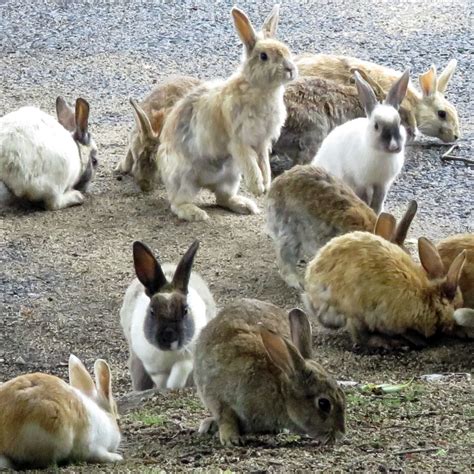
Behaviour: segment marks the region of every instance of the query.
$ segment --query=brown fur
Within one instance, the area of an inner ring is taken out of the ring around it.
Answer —
[[[466,250],[466,263],[464,266],[459,283],[462,295],[463,295],[463,305],[466,307],[474,308],[474,234],[469,233],[450,236],[438,243],[437,248],[443,262],[445,270],[447,271],[449,267],[457,256],[464,250]]]

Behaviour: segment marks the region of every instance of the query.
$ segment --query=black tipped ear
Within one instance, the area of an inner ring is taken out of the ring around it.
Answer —
[[[74,111],[61,96],[58,96],[56,100],[56,110],[58,121],[64,128],[70,132],[74,132],[76,128],[75,115]]]
[[[417,203],[415,200],[411,200],[406,211],[404,215],[398,224],[396,228],[394,236],[392,242],[399,246],[403,245],[408,233],[408,231],[417,211]]]
[[[388,93],[385,102],[386,104],[390,105],[398,110],[398,109],[406,94],[407,89],[409,81],[409,73],[410,73],[409,69],[406,69],[402,76],[393,84]]]
[[[177,267],[173,278],[172,285],[175,289],[182,292],[186,294],[188,290],[188,286],[193,264],[194,258],[197,251],[199,247],[199,241],[195,240],[183,256],[180,261]]]
[[[88,125],[89,113],[89,104],[85,99],[79,98],[76,100],[75,111],[75,128],[74,139],[84,145],[87,145],[89,142]]]
[[[358,71],[355,71],[354,73],[356,85],[358,92],[359,98],[367,116],[369,117],[377,104],[377,100],[374,92],[370,85],[364,80]]]
[[[289,312],[289,317],[291,337],[293,343],[304,359],[310,359],[312,355],[312,335],[311,326],[308,317],[302,310],[296,308]]]
[[[167,284],[166,278],[158,262],[149,248],[141,242],[137,241],[133,243],[133,257],[136,274],[140,282],[144,285],[147,295],[151,297]]]

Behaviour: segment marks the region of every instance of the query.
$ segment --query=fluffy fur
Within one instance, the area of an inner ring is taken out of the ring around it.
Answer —
[[[110,370],[105,361],[99,360],[95,363],[96,385],[80,361],[72,354],[69,361],[70,385],[58,378],[47,374],[37,373],[20,376],[0,385],[0,467],[21,468],[42,468],[64,461],[111,462],[121,461],[122,457],[116,453],[120,442],[120,432],[118,427],[116,406],[112,396]]]
[[[130,355],[129,360],[133,389],[139,391],[154,387],[173,389],[183,387],[190,383],[190,377],[193,367],[193,349],[197,338],[202,328],[215,316],[216,308],[214,300],[204,280],[196,273],[191,273],[192,262],[198,246],[195,241],[178,265],[168,264],[160,266],[151,252],[142,244],[134,245],[135,268],[138,277],[127,289],[120,314],[122,327],[129,345]]]
[[[463,303],[465,307],[474,308],[474,234],[470,233],[452,235],[438,243],[437,248],[447,272],[447,270],[454,260],[462,251],[466,251],[466,262],[463,269],[459,283],[462,295],[463,295]]]
[[[301,259],[313,257],[319,249],[335,236],[358,230],[376,233],[402,246],[417,208],[416,202],[412,201],[397,227],[393,215],[382,213],[378,221],[375,212],[356,196],[352,189],[341,180],[331,175],[323,169],[310,165],[295,167],[275,179],[270,189],[266,204],[267,230],[274,242],[280,274],[290,287],[301,288],[303,283],[297,267]]]
[[[438,77],[434,64],[419,77],[421,93],[410,84],[402,106],[408,113],[407,120],[403,122],[413,133],[417,127],[422,134],[438,138],[445,142],[452,142],[461,137],[459,118],[455,107],[445,97],[445,91],[456,67],[457,61],[453,58]],[[352,57],[318,54],[297,57],[295,61],[301,76],[317,76],[347,85],[353,83],[353,74],[355,70],[363,71],[381,86],[387,92],[394,81],[400,77],[401,73],[384,66]]]
[[[200,429],[201,433],[218,428],[221,443],[225,445],[242,443],[241,435],[248,433],[274,433],[286,428],[296,432],[307,434],[323,441],[332,441],[345,432],[345,398],[342,390],[320,365],[311,359],[311,328],[305,314],[299,310],[292,310],[289,314],[274,305],[256,300],[239,300],[227,306],[203,330],[196,345],[195,377],[198,393],[206,407],[211,411],[212,418],[204,420]]]
[[[354,343],[364,346],[390,349],[407,343],[423,347],[429,338],[439,333],[456,334],[459,329],[455,309],[463,303],[458,286],[459,279],[465,259],[465,254],[459,254],[446,273],[434,246],[425,239],[419,239],[419,254],[423,268],[419,266],[400,248],[384,239],[366,232],[354,232],[333,239],[323,247],[308,266],[305,277],[305,292],[304,299],[307,309],[325,326],[332,329],[346,327],[351,334]]]
[[[397,110],[405,94],[409,78],[407,70],[404,75],[392,85],[383,104],[378,104],[375,94],[369,84],[356,72],[356,84],[359,92],[359,96],[367,114],[367,118],[359,118],[345,123],[334,129],[323,142],[313,161],[313,165],[320,166],[349,184],[359,197],[364,201],[378,214],[382,211],[385,198],[392,183],[401,170],[404,162],[404,149],[406,138],[406,132],[400,123],[400,117]]]
[[[236,29],[245,47],[241,69],[225,81],[210,81],[194,89],[176,104],[167,117],[161,135],[161,142],[158,152],[162,178],[166,187],[172,211],[179,217],[186,220],[203,220],[208,218],[207,213],[191,202],[202,187],[215,193],[217,204],[238,213],[257,213],[258,209],[254,202],[237,194],[242,173],[251,192],[258,196],[268,190],[271,178],[269,159],[269,149],[272,141],[277,139],[286,116],[283,98],[284,90],[283,85],[296,76],[297,71],[292,61],[290,52],[285,45],[271,38],[256,33],[247,17],[240,10],[233,8],[232,13]]]
[[[89,182],[93,179],[97,162],[97,149],[88,129],[89,104],[83,99],[77,99],[75,112],[70,109],[62,98],[58,97],[56,105],[59,122],[49,115],[34,107],[24,107],[8,114],[0,119],[0,179],[11,193],[17,198],[37,203],[42,203],[49,211],[84,203],[84,197],[81,191],[86,191]]]

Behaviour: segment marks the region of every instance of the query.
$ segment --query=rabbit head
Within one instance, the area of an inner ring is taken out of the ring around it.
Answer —
[[[236,30],[244,46],[244,58],[242,66],[242,71],[244,76],[250,83],[260,87],[278,87],[296,78],[297,74],[297,69],[292,59],[291,53],[287,46],[273,38],[277,27],[279,12],[279,7],[277,4],[265,21],[261,32],[256,32],[247,16],[242,11],[235,7],[231,11]]]
[[[461,135],[458,115],[455,107],[445,98],[444,93],[456,67],[457,62],[454,58],[448,64],[441,74],[437,76],[436,68],[433,64],[429,70],[420,76],[419,80],[422,92],[422,98],[418,106],[417,117],[418,127],[422,134],[439,138],[445,142],[451,142],[457,140]]]
[[[159,263],[149,248],[139,241],[133,243],[133,254],[135,270],[139,281],[144,285],[146,295],[150,298],[144,325],[145,336],[149,343],[157,347],[161,350],[178,350],[184,347],[192,340],[195,330],[193,315],[189,311],[187,300],[189,282],[194,258],[199,245],[198,241],[193,242],[178,264],[171,282],[168,281]]]
[[[381,104],[378,103],[374,92],[370,85],[362,78],[358,71],[354,72],[356,84],[360,100],[364,108],[369,121],[368,126],[368,137],[371,147],[386,153],[399,153],[403,150],[406,139],[406,132],[403,126],[401,126],[401,119],[398,111],[401,103],[405,96],[409,81],[409,70],[406,70],[402,76],[394,83],[388,92],[385,101]]]
[[[78,147],[81,161],[81,175],[73,188],[82,191],[86,191],[89,184],[94,178],[96,169],[98,165],[97,154],[97,147],[88,129],[89,113],[89,104],[85,99],[77,98],[74,111],[61,96],[56,98],[56,109],[58,121],[64,128],[70,132]]]
[[[280,371],[284,381],[282,384],[288,416],[300,432],[307,434],[324,442],[333,442],[345,433],[345,395],[334,379],[328,375],[324,368],[312,359],[312,340],[310,323],[305,313],[298,309],[292,309],[289,314],[290,328],[292,343],[276,333],[261,325],[260,333],[264,347],[271,361]]]
[[[116,423],[119,418],[117,406],[112,393],[112,380],[110,368],[106,361],[101,359],[96,360],[94,366],[95,384],[86,368],[81,361],[75,355],[71,354],[69,358],[69,381],[70,385],[92,400],[109,415]]]

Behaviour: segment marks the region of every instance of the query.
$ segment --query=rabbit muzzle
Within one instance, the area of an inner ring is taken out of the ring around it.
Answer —
[[[291,61],[289,60],[285,60],[284,59],[283,64],[284,71],[286,75],[286,79],[289,81],[296,79],[297,75],[297,68],[295,64]]]

